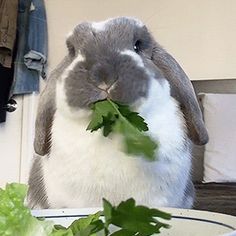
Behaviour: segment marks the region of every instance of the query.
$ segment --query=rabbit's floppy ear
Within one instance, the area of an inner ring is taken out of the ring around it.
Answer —
[[[168,81],[170,85],[171,89],[171,96],[175,98],[179,102],[185,117],[188,130],[188,136],[195,144],[200,145],[205,145],[208,141],[208,134],[204,124],[201,111],[192,85],[189,79],[183,70],[173,57],[163,49],[160,45],[156,43],[155,47],[153,49],[152,60],[155,65],[161,70],[164,76]]]
[[[34,148],[36,153],[42,156],[46,155],[50,152],[51,142],[51,130],[55,112],[56,110],[56,83],[65,69],[70,63],[70,59],[66,56],[62,61],[51,74],[43,91],[41,92],[39,100],[38,107],[37,115],[35,125],[35,129]]]

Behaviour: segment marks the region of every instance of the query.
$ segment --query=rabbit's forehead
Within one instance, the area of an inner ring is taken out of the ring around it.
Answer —
[[[131,26],[142,27],[144,26],[143,22],[136,18],[130,17],[121,17],[117,18],[110,18],[104,21],[94,22],[91,23],[92,28],[96,31],[99,32],[107,30],[105,29],[113,28],[115,26],[122,25],[126,25],[126,26],[130,25]]]
[[[127,17],[120,17],[118,18],[112,18],[104,21],[96,22],[83,22],[76,26],[73,31],[68,34],[66,38],[71,38],[75,40],[76,41],[80,41],[80,43],[86,40],[92,40],[96,38],[99,39],[105,39],[108,34],[110,38],[119,39],[120,39],[121,35],[127,38],[135,32],[145,28],[145,25],[139,20],[135,18]]]

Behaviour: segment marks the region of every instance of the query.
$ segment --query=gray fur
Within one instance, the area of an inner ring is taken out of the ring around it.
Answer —
[[[35,155],[33,164],[31,168],[30,175],[28,183],[29,187],[27,202],[28,202],[28,206],[32,209],[39,208],[45,208],[43,209],[49,208],[49,204],[47,200],[47,196],[44,184],[42,168],[41,160],[42,162],[42,157]]]
[[[56,84],[57,80],[60,76],[64,70],[71,62],[71,60],[67,57],[66,56],[63,60],[52,73],[43,91],[41,92],[38,107],[37,115],[35,125],[35,131],[34,148],[36,153],[42,156],[43,156],[49,153],[50,149],[51,141],[51,128],[55,111],[56,111],[56,103],[55,99],[56,95]]]
[[[66,93],[69,105],[73,107],[85,107],[99,99],[101,94],[98,88],[100,83],[105,82],[109,87],[116,81],[116,87],[109,95],[111,99],[130,104],[147,95],[149,84],[148,76],[143,69],[138,67],[132,59],[128,56],[120,55],[119,51],[122,51],[126,49],[133,50],[134,43],[139,39],[142,43],[142,49],[139,54],[142,58],[147,69],[153,73],[156,78],[165,77],[170,83],[172,96],[179,102],[185,116],[188,129],[189,137],[195,144],[202,145],[208,142],[208,135],[204,125],[201,112],[191,83],[187,76],[174,58],[161,47],[153,38],[145,26],[141,27],[137,27],[136,21],[128,18],[117,18],[110,22],[104,31],[100,32],[96,32],[89,23],[82,23],[75,28],[74,32],[67,41],[69,48],[74,48],[75,55],[79,52],[86,58],[85,62],[78,63],[77,68],[69,74],[66,80]],[[154,63],[155,67],[150,64]],[[160,77],[160,70],[162,74]]]
[[[69,105],[74,108],[83,107],[83,108],[96,101],[101,97],[101,91],[98,86],[104,82],[108,88],[113,84],[116,83],[116,87],[109,95],[111,99],[130,104],[147,95],[148,89],[149,77],[143,68],[138,67],[135,61],[127,55],[121,55],[120,52],[128,49],[133,51],[134,43],[141,37],[145,43],[144,48],[151,56],[150,52],[149,43],[151,44],[151,38],[148,33],[146,27],[137,27],[136,21],[126,18],[119,18],[113,20],[103,32],[96,32],[89,23],[83,23],[76,27],[72,35],[67,40],[67,44],[72,57],[75,58],[80,52],[86,60],[77,64],[74,70],[69,73],[65,81],[66,93]]]
[[[42,169],[42,165],[41,163],[42,159],[47,157],[43,157],[50,153],[51,141],[51,129],[56,108],[56,103],[55,99],[56,95],[56,83],[60,76],[64,70],[71,62],[70,58],[66,57],[63,60],[51,74],[45,87],[43,91],[41,92],[38,106],[38,110],[35,125],[35,132],[34,147],[36,155],[34,157],[30,173],[28,182],[29,186],[28,197],[28,202],[29,206],[33,208],[38,207],[45,208],[49,208],[49,203],[48,205],[46,191],[44,186]]]
[[[179,102],[185,116],[190,139],[197,144],[203,144],[207,142],[208,136],[203,122],[201,113],[193,90],[190,81],[178,63],[162,48],[155,41],[145,26],[138,26],[136,21],[129,18],[122,17],[111,20],[104,31],[97,31],[92,27],[91,23],[85,22],[78,25],[66,41],[68,49],[68,54],[58,66],[50,77],[44,90],[41,94],[39,102],[38,112],[36,120],[34,148],[36,153],[40,155],[34,161],[31,171],[29,181],[29,202],[30,206],[39,205],[44,208],[48,208],[46,193],[44,186],[41,162],[42,158],[46,158],[50,152],[51,142],[51,129],[56,109],[56,84],[58,80],[65,80],[65,92],[68,105],[74,109],[87,108],[92,103],[107,97],[120,102],[128,104],[132,104],[141,98],[147,96],[149,90],[150,74],[161,82],[164,76],[170,83],[172,96]],[[141,68],[129,55],[121,55],[120,51],[129,50],[134,51],[134,45],[138,39],[141,43],[141,49],[138,53],[141,57],[145,68]],[[63,74],[70,64],[80,54],[86,59],[77,63],[73,69]],[[191,199],[192,193],[191,182],[186,190],[186,199]],[[102,83],[106,85],[106,88],[101,88]],[[109,90],[113,84],[115,85],[113,89]]]
[[[191,83],[189,79],[183,70],[173,57],[163,49],[160,45],[156,43],[155,47],[153,48],[153,52],[152,59],[154,63],[162,72],[165,78],[169,81],[171,88],[171,93],[174,98],[179,102],[185,116],[187,126],[190,139],[197,145],[205,145],[208,141],[208,135],[202,118],[202,114],[196,97]]]
[[[183,202],[181,206],[184,208],[188,209],[193,207],[193,205],[195,197],[195,189],[193,183],[189,177],[189,180],[186,186],[185,195],[183,199]]]

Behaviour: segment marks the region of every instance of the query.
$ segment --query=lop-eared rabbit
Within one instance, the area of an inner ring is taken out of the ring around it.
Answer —
[[[29,189],[28,200],[31,208],[68,208],[101,207],[103,197],[115,204],[132,197],[140,204],[156,207],[171,207],[190,208],[193,204],[194,190],[191,178],[191,143],[202,145],[208,141],[208,136],[203,121],[202,116],[191,82],[175,59],[157,43],[145,25],[137,19],[125,17],[121,17],[95,23],[84,22],[76,26],[66,40],[68,51],[67,55],[52,73],[45,88],[41,93],[36,121],[35,139],[34,146],[36,154],[32,166],[29,181]],[[126,154],[122,149],[119,136],[114,134],[104,137],[101,130],[91,133],[86,130],[92,114],[90,107],[94,102],[108,98],[129,105],[143,117],[149,128],[148,134],[159,144],[155,161],[149,161],[141,156],[134,156]]]

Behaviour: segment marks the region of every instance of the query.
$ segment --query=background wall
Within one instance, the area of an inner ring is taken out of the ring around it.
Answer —
[[[103,20],[109,17],[122,16],[134,16],[140,18],[150,29],[159,43],[165,47],[179,62],[192,80],[207,79],[215,79],[236,78],[236,0],[137,0],[46,0],[49,29],[49,60],[51,69],[58,63],[66,52],[65,43],[66,34],[77,24],[82,21],[96,21]]]

